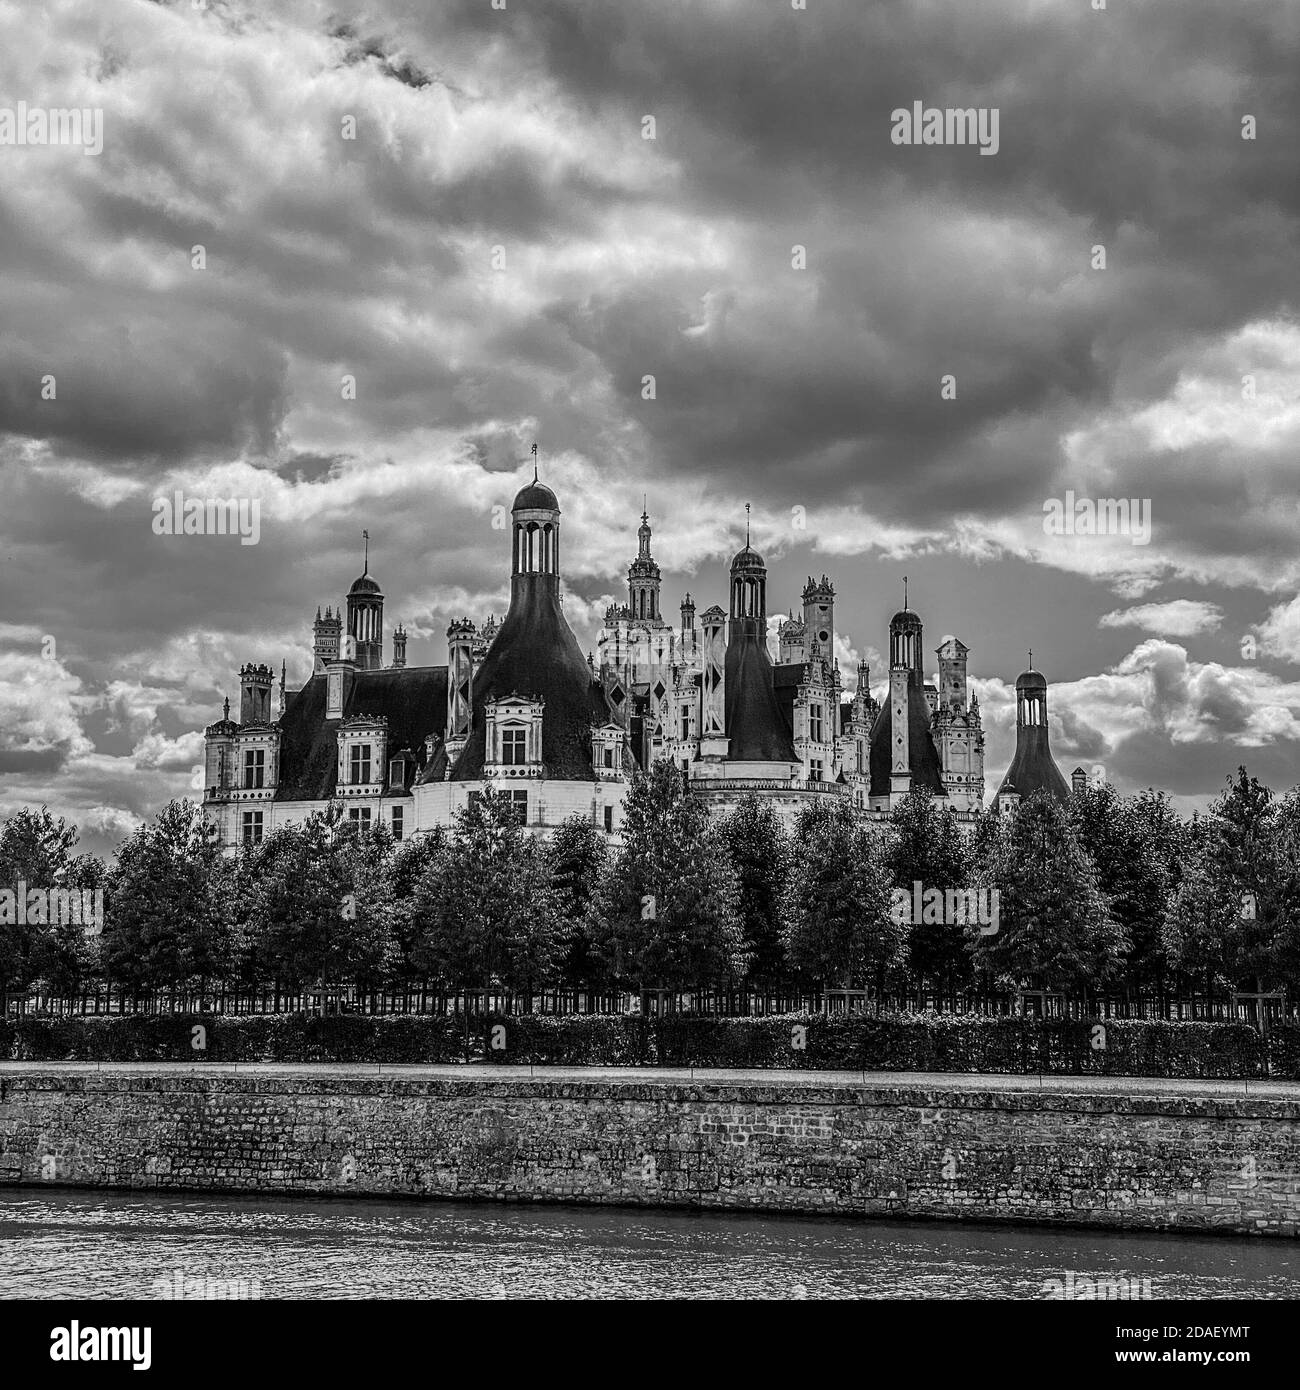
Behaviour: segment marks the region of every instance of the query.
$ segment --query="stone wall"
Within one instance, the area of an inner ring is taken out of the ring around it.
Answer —
[[[1296,1235],[1300,1230],[1300,1101],[1042,1094],[783,1080],[732,1083],[391,1076],[331,1073],[225,1074],[159,1070],[155,1072],[10,1072],[0,1076],[0,1183],[239,1191],[246,1190],[732,1208],[841,1215],[1084,1223],[1097,1226]]]

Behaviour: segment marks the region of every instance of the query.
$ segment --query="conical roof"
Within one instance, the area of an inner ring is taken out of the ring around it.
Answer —
[[[1046,726],[1022,726],[1017,732],[1017,746],[1013,760],[999,787],[997,795],[1009,787],[1026,799],[1037,791],[1046,791],[1064,803],[1069,797],[1069,786],[1051,756]]]
[[[483,776],[485,757],[485,701],[512,694],[539,696],[544,700],[542,751],[545,776],[562,780],[594,780],[591,756],[591,726],[614,718],[602,687],[595,679],[559,606],[558,581],[554,575],[528,574],[514,576],[510,607],[488,652],[473,677],[471,733],[452,770],[451,781],[475,780]]]
[[[908,694],[908,748],[910,777],[913,786],[927,789],[939,796],[947,796],[940,758],[930,732],[931,715],[924,691],[918,682],[909,679]],[[892,702],[887,688],[869,735],[870,796],[881,796],[890,794],[893,756]]]
[[[797,763],[799,759],[776,697],[772,664],[763,639],[738,635],[728,642],[725,669],[725,717],[730,759],[740,761],[771,761]]]

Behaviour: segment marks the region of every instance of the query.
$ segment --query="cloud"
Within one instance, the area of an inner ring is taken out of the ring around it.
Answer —
[[[1112,611],[1099,618],[1099,626],[1105,628],[1137,627],[1164,637],[1190,637],[1217,630],[1223,621],[1223,610],[1217,605],[1209,602],[1180,599],[1156,603],[1150,603]]]
[[[0,8],[0,89],[35,103],[104,110],[104,154],[8,148],[0,188],[0,553],[6,602],[0,711],[2,790],[139,815],[188,786],[182,759],[250,659],[307,678],[315,606],[339,603],[360,566],[362,526],[412,664],[442,663],[449,619],[505,610],[509,543],[500,526],[534,440],[563,505],[565,609],[586,648],[622,584],[647,493],[668,615],[688,588],[701,611],[724,596],[749,501],[776,611],[796,598],[804,564],[835,571],[839,660],[878,659],[903,562],[942,626],[961,633],[990,702],[990,758],[1008,751],[1004,677],[1034,632],[1056,632],[1060,746],[1081,759],[1101,749],[1196,796],[1252,738],[1287,772],[1293,710],[1289,688],[1212,647],[1244,591],[1276,604],[1258,630],[1266,654],[1300,661],[1300,511],[1292,479],[1300,438],[1300,335],[1292,274],[1300,204],[1290,132],[1300,123],[1289,1],[1154,0],[1104,24],[1085,9],[996,0],[969,9],[824,0],[804,11],[709,0],[689,6],[411,4],[379,0],[346,24],[324,0],[192,5],[50,0],[34,27],[18,7]],[[889,112],[919,97],[930,104],[999,106],[1003,147],[989,160],[970,150],[892,146]],[[174,490],[260,501],[261,540],[152,535],[150,501]],[[1152,499],[1152,542],[1043,534],[1043,500],[1075,494]],[[1098,626],[1203,640],[1218,666],[1157,648],[1121,667]],[[58,642],[54,668],[29,666],[46,634]],[[1258,141],[1238,139],[1241,111],[1261,113]],[[1156,600],[1166,584],[1198,586],[1199,599]]]

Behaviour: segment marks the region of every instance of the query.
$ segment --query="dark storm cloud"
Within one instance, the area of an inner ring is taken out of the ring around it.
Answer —
[[[34,27],[0,10],[0,90],[106,107],[104,155],[0,150],[0,581],[16,616],[58,636],[71,675],[33,747],[99,750],[61,763],[75,802],[114,828],[185,785],[182,734],[215,717],[242,659],[290,660],[291,679],[305,676],[315,604],[340,603],[370,529],[372,566],[412,636],[411,660],[442,661],[446,619],[502,603],[508,551],[491,509],[508,504],[532,439],[565,484],[566,594],[585,646],[602,596],[617,594],[644,487],[672,510],[656,522],[668,609],[685,586],[705,605],[726,593],[719,565],[736,543],[747,498],[768,525],[772,607],[785,608],[805,567],[835,571],[841,631],[880,646],[898,579],[880,557],[926,557],[919,578],[991,672],[1013,672],[1029,633],[1052,630],[1063,751],[1191,792],[1216,782],[1242,739],[1289,767],[1293,696],[1251,690],[1237,671],[1155,652],[1122,666],[1130,635],[1096,632],[1113,596],[1091,600],[1081,575],[1146,593],[1172,571],[1219,586],[1284,585],[1300,575],[1294,507],[1297,193],[1296,33],[1283,0],[1240,6],[1173,0],[1133,7],[813,3],[808,10],[726,3],[377,3],[356,19],[311,0],[259,7],[54,0]],[[1040,529],[1043,498],[1100,486],[1153,501],[1156,535],[1149,551],[1053,547]],[[262,500],[262,541],[152,535],[150,502],[170,488]],[[1000,109],[1000,152],[892,145],[890,110],[914,102]],[[796,502],[815,522],[806,538],[788,530]],[[1259,375],[1258,404],[1242,406],[1244,372]],[[1259,140],[1239,139],[1244,113],[1258,117]],[[39,400],[43,374],[58,378],[57,401]],[[957,377],[957,400],[939,400],[942,374]],[[1104,273],[1088,266],[1095,242],[1109,253]],[[994,569],[973,582],[972,555]]]

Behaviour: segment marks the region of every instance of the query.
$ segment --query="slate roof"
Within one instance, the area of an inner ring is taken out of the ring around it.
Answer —
[[[600,682],[594,676],[560,609],[556,575],[524,574],[513,576],[511,604],[492,646],[474,676],[471,733],[451,772],[452,781],[475,780],[483,776],[485,753],[485,700],[514,693],[539,696],[546,702],[542,718],[544,776],[562,780],[596,780],[591,761],[591,728],[614,718],[614,712]],[[630,754],[625,760],[625,770],[631,770]],[[516,506],[533,505],[516,499]]]
[[[1047,791],[1063,803],[1069,799],[1070,789],[1050,753],[1047,726],[1021,726],[1017,731],[1017,744],[1013,760],[995,795],[995,799],[1010,784],[1022,798],[1027,798],[1038,791]]]
[[[782,711],[776,690],[774,668],[762,637],[737,635],[727,644],[725,672],[725,721],[729,744],[728,758],[739,761],[778,761],[796,763],[800,761],[793,747],[790,725]]]
[[[548,509],[558,511],[559,505],[555,493],[547,486],[534,481],[523,488],[518,492],[512,505],[512,510],[531,509]]]
[[[930,732],[931,714],[921,684],[911,672],[908,694],[909,768],[913,786],[927,788],[936,795],[946,796],[939,755]],[[872,796],[889,794],[892,762],[892,703],[887,691],[871,729],[869,745],[870,791]]]
[[[275,800],[289,801],[329,799],[335,794],[337,773],[337,733],[342,722],[359,715],[382,716],[387,720],[388,750],[412,749],[422,758],[425,737],[431,733],[441,738],[445,728],[447,704],[447,670],[446,666],[357,670],[340,719],[325,720],[327,678],[324,673],[313,675],[302,689],[289,697],[280,724],[282,730],[280,771]]]

